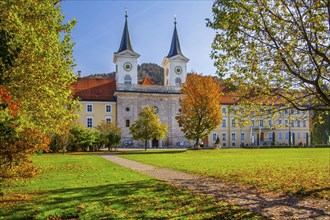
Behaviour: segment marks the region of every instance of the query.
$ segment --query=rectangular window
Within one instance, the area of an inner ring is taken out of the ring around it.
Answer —
[[[245,133],[241,133],[241,140],[244,141],[245,141]]]
[[[282,132],[279,132],[278,135],[278,139],[281,140],[282,140]]]
[[[232,140],[235,141],[236,139],[236,134],[234,133],[232,133]]]
[[[264,123],[263,119],[260,119],[260,127],[263,127],[264,125]]]
[[[93,118],[91,117],[87,117],[86,120],[86,127],[88,128],[92,128],[93,126]]]
[[[222,140],[225,141],[226,141],[226,134],[224,132],[222,135]]]
[[[307,127],[307,125],[306,120],[303,120],[303,127]]]
[[[294,112],[294,109],[291,109],[291,113],[293,116]]]
[[[291,127],[294,127],[294,120],[292,120],[291,125]]]
[[[225,114],[226,114],[226,108],[224,106],[222,109],[222,113]]]
[[[126,121],[126,127],[130,127],[130,120],[128,118]]]
[[[217,134],[213,133],[213,141],[216,141],[217,137]]]
[[[297,132],[297,139],[301,139],[301,133],[299,132]]]
[[[300,120],[297,120],[297,127],[301,127],[301,123]]]
[[[300,110],[297,110],[297,114],[300,114]]]
[[[278,124],[281,125],[282,125],[282,119],[279,119]]]
[[[289,138],[289,132],[285,132],[285,139],[288,140]]]
[[[89,112],[93,112],[93,105],[91,104],[87,104],[86,107],[86,111]]]
[[[110,105],[106,105],[105,108],[105,112],[111,112],[112,110],[112,106]]]
[[[288,119],[285,119],[285,125],[287,128],[289,123]]]
[[[232,119],[232,127],[234,127],[236,126],[235,123],[236,125],[235,120],[236,119]]]
[[[269,119],[268,122],[268,126],[271,127],[272,127],[272,119]]]
[[[226,127],[226,119],[223,119],[222,122],[222,127]]]
[[[286,114],[288,114],[288,109],[285,109],[284,112]]]
[[[109,123],[112,121],[112,118],[110,117],[106,117],[105,120],[108,124]]]
[[[270,131],[268,134],[268,141],[272,141],[272,133]]]
[[[255,120],[253,119],[250,121],[252,122],[252,126],[255,127]]]

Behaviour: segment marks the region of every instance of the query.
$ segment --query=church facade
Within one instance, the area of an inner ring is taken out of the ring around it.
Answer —
[[[185,83],[187,75],[187,64],[190,60],[183,55],[180,44],[175,20],[174,25],[174,29],[169,52],[162,62],[162,66],[164,69],[164,82],[162,86],[156,85],[147,77],[141,82],[138,81],[138,59],[140,55],[133,50],[128,27],[127,15],[126,14],[124,28],[120,45],[118,51],[114,53],[113,61],[116,66],[116,79],[78,78],[77,83],[73,87],[75,97],[79,98],[82,105],[82,109],[79,113],[80,117],[78,121],[81,124],[89,128],[93,128],[102,121],[109,121],[114,122],[121,128],[122,134],[122,144],[124,147],[135,146],[142,146],[143,144],[137,141],[133,141],[129,129],[130,125],[138,118],[138,114],[143,106],[151,106],[155,108],[161,122],[168,125],[168,132],[164,140],[149,140],[148,147],[186,147],[192,145],[192,142],[186,139],[175,117],[179,113],[180,84]],[[204,146],[212,146],[219,137],[222,147],[238,147],[247,144],[262,145],[275,140],[278,144],[300,143],[304,144],[308,143],[308,136],[310,132],[309,120],[309,116],[296,111],[296,119],[293,120],[294,109],[290,115],[279,115],[275,121],[270,122],[270,119],[264,118],[255,118],[251,117],[251,125],[247,125],[243,127],[237,125],[234,115],[229,111],[229,107],[234,105],[235,101],[224,93],[224,98],[221,102],[223,119],[222,124],[207,137],[203,139]]]

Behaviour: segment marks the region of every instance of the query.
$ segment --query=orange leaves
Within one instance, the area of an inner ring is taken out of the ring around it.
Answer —
[[[5,110],[6,108],[9,112],[9,115],[12,117],[16,116],[21,107],[19,103],[17,102],[13,102],[12,100],[12,96],[7,90],[5,87],[1,87],[0,90],[0,107],[3,107],[0,110]]]
[[[4,178],[16,176],[33,176],[38,172],[31,164],[27,156],[27,155],[35,152],[36,150],[41,149],[48,152],[48,145],[50,142],[49,136],[37,129],[28,127],[22,127],[22,117],[20,113],[21,107],[19,103],[12,101],[12,96],[3,86],[0,90],[0,161],[0,171],[1,175],[0,178]]]
[[[217,127],[221,123],[222,117],[220,102],[221,96],[221,88],[219,82],[216,78],[209,76],[204,76],[196,74],[192,74],[187,77],[187,81],[183,86],[181,93],[183,96],[180,100],[181,111],[176,118],[181,125],[183,126],[182,130],[186,135],[187,139],[196,139],[204,137]]]

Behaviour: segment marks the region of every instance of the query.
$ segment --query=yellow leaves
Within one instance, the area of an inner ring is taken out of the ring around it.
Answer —
[[[221,98],[221,90],[219,81],[217,79],[210,76],[203,76],[196,74],[192,74],[187,77],[187,81],[183,86],[181,93],[183,95],[180,101],[181,112],[179,114],[176,118],[183,127],[183,132],[185,132],[187,138],[190,139],[199,137],[204,136],[214,129],[221,123],[222,117],[220,102]]]
[[[167,124],[161,124],[159,118],[155,113],[156,109],[150,106],[144,106],[146,107],[142,107],[141,111],[139,114],[138,119],[133,122],[129,129],[133,137],[133,139],[138,140],[144,140],[144,141],[155,138],[160,139],[164,139],[166,134],[168,131]]]
[[[74,75],[72,71],[72,44],[69,39],[65,42],[61,42],[59,38],[61,34],[67,35],[70,30],[63,31],[62,16],[60,10],[49,1],[43,1],[39,3],[33,0],[13,1],[1,2],[0,13],[3,19],[0,28],[0,33],[2,31],[10,37],[5,42],[8,46],[4,48],[6,53],[15,55],[12,65],[8,68],[6,65],[2,76],[7,79],[6,83],[13,95],[14,100],[22,99],[23,107],[23,113],[29,120],[30,125],[42,130],[53,132],[58,132],[64,124],[65,127],[71,121],[69,116],[73,111],[66,108],[66,106],[73,106],[69,87],[74,81]]]

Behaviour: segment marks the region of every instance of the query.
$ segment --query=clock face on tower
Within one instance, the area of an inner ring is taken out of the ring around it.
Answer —
[[[132,68],[132,64],[130,62],[126,62],[126,64],[125,62],[123,66],[126,71],[130,71]]]
[[[182,68],[180,66],[176,66],[174,69],[175,73],[179,75],[180,74],[182,73]]]

